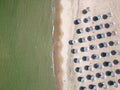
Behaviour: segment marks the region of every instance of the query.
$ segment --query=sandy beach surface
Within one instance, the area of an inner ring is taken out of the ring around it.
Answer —
[[[116,75],[116,78],[106,77],[105,81],[104,79],[100,80],[101,79],[95,79],[94,81],[90,81],[83,83],[77,81],[77,77],[82,76],[86,76],[87,74],[91,74],[95,75],[97,71],[98,72],[104,72],[107,70],[113,70],[113,72],[116,68],[120,68],[120,65],[106,68],[99,70],[94,69],[90,72],[85,72],[81,74],[82,73],[76,73],[75,70],[76,67],[80,67],[84,68],[85,65],[88,65],[93,66],[94,63],[100,63],[100,64],[109,59],[104,58],[100,58],[100,60],[96,61],[93,62],[92,60],[88,62],[84,62],[80,61],[77,65],[73,61],[74,58],[78,58],[81,60],[82,56],[87,55],[85,56],[89,56],[93,54],[94,53],[99,55],[102,51],[104,51],[111,52],[109,51],[113,49],[117,50],[120,49],[119,45],[112,48],[99,49],[95,51],[91,51],[83,53],[80,52],[80,47],[84,46],[86,47],[90,45],[91,44],[98,45],[98,43],[106,41],[106,42],[112,40],[119,40],[120,35],[117,35],[112,38],[107,38],[99,40],[91,41],[93,42],[88,42],[81,44],[78,43],[78,39],[81,37],[87,38],[86,37],[90,35],[96,36],[94,35],[101,33],[101,31],[94,31],[89,33],[85,32],[83,32],[85,33],[80,35],[76,34],[76,30],[80,28],[84,28],[88,26],[93,26],[98,25],[102,23],[108,22],[115,22],[117,26],[112,28],[103,30],[102,33],[105,33],[110,30],[114,32],[119,28],[118,23],[119,25],[120,21],[117,20],[117,16],[119,15],[117,11],[119,11],[119,5],[116,4],[119,3],[119,0],[114,0],[117,2],[106,0],[83,0],[55,0],[54,9],[54,24],[53,43],[53,54],[55,74],[56,84],[56,90],[79,90],[80,86],[89,86],[91,83],[96,85],[100,82],[102,82],[106,83],[110,80],[113,80],[117,82],[117,81],[120,77]],[[75,19],[81,18],[82,19],[86,17],[91,17],[97,15],[107,14],[109,13],[113,13],[111,14],[116,16],[114,17],[110,17],[110,19],[106,20],[102,20],[98,22],[92,22],[85,24],[83,23],[77,26],[73,23]],[[78,53],[74,55],[72,55],[70,50],[73,48],[74,48],[78,50]],[[75,40],[76,42],[76,44],[72,46],[68,44],[69,39],[70,40]],[[88,12],[86,15],[84,15],[82,14],[82,10],[87,8]],[[110,87],[109,86],[107,90],[119,90],[119,85],[118,88]],[[115,59],[117,57],[110,57],[111,60]],[[118,55],[117,58],[120,58]],[[114,10],[116,7],[116,11]],[[104,89],[100,89],[98,90],[102,90]],[[118,33],[120,33],[119,30]]]
[[[53,46],[54,50],[54,54],[53,52],[55,67],[55,72],[56,78],[57,90],[72,90],[76,87],[69,86],[73,83],[74,83],[74,80],[69,82],[68,82],[69,80],[67,79],[74,79],[70,77],[68,77],[69,72],[71,74],[69,71],[71,67],[72,66],[67,64],[71,63],[69,59],[71,58],[69,58],[69,54],[68,52],[70,47],[69,47],[68,43],[69,39],[72,39],[74,34],[73,35],[74,31],[74,28],[73,21],[76,16],[76,15],[74,15],[77,11],[78,3],[80,1],[64,0],[58,1],[56,0],[55,3],[55,8],[54,12],[56,16],[55,15],[54,22],[54,32],[53,37],[57,37],[55,38],[53,38],[54,48]],[[72,77],[74,74],[73,72]],[[73,3],[75,4],[72,4]]]

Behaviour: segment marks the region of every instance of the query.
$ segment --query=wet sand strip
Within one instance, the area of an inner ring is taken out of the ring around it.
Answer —
[[[61,24],[60,14],[62,10],[62,8],[60,4],[60,0],[54,0],[54,15],[53,20],[54,18],[53,22],[54,28],[53,35],[53,39],[52,37],[53,41],[53,58],[54,62],[53,60],[54,66],[54,72],[55,76],[56,90],[62,90],[63,86],[62,79],[62,74],[63,74],[61,66],[62,62],[62,57],[60,52],[61,52],[62,45],[61,40],[62,34],[60,26]]]

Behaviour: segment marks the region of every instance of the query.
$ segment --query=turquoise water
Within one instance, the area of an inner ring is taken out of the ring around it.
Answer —
[[[50,52],[51,54],[51,34],[52,30],[51,19],[52,12],[51,7],[51,0],[0,0],[0,90],[54,90],[54,80],[52,71],[51,67],[52,63]]]

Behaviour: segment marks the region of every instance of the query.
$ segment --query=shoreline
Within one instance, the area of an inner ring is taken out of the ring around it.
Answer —
[[[60,53],[61,51],[62,46],[61,39],[61,38],[63,34],[62,34],[60,26],[61,24],[60,14],[62,10],[62,7],[59,0],[54,0],[54,8],[53,6],[54,9],[53,15],[54,14],[53,20],[54,18],[53,22],[53,26],[54,24],[53,29],[52,35],[53,49],[53,60],[54,70],[55,80],[56,86],[56,90],[62,90],[63,84],[62,80],[62,76],[63,72],[61,67],[62,63],[62,57]]]
[[[54,68],[53,72],[54,71],[56,86],[56,90],[68,90],[68,84],[69,86],[68,77],[68,69],[69,65],[68,67],[69,62],[68,61],[69,57],[68,52],[69,48],[68,41],[69,40],[71,36],[69,34],[71,34],[71,32],[68,34],[69,31],[72,27],[72,23],[71,25],[72,19],[71,4],[72,2],[67,0],[66,2],[66,0],[62,0],[58,1],[59,0],[54,0],[54,9],[53,13],[54,15],[53,20],[54,18],[53,25],[53,34],[52,32],[53,36],[53,62]]]

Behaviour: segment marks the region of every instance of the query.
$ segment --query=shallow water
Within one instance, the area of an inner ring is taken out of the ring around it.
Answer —
[[[51,19],[52,15],[51,4],[51,0],[0,0],[0,90],[54,90],[54,79],[51,67],[52,63],[51,57],[50,52],[51,54],[51,36],[52,28]]]

